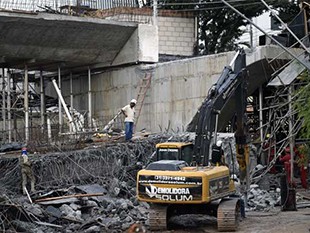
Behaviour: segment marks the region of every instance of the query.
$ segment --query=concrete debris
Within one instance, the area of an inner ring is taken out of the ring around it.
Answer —
[[[59,232],[59,225],[64,232],[124,232],[136,223],[141,223],[142,226],[148,226],[148,213],[150,207],[148,203],[139,202],[136,197],[136,178],[137,172],[151,161],[151,157],[157,143],[168,141],[193,141],[195,137],[191,132],[184,134],[172,134],[150,135],[144,139],[136,139],[135,142],[106,144],[99,146],[97,144],[89,145],[83,150],[53,153],[42,155],[38,154],[29,156],[33,163],[33,169],[36,176],[36,193],[32,193],[31,197],[34,203],[30,204],[26,197],[21,196],[20,184],[21,176],[18,166],[18,160],[14,158],[0,159],[0,170],[3,175],[0,179],[0,220],[0,231],[15,232],[19,230],[27,231],[35,228],[37,232]],[[264,183],[252,184],[248,192],[248,211],[269,211],[280,204],[280,194],[279,185],[269,181],[279,179],[274,175],[267,176],[268,186]],[[220,135],[223,145],[224,152],[231,171],[237,177],[238,166],[235,154],[233,135]],[[253,163],[253,174],[264,170],[262,166]],[[255,157],[255,150],[251,148],[251,157]],[[307,202],[301,206],[308,206]]]
[[[248,192],[248,210],[259,211],[269,211],[275,207],[280,205],[280,201],[281,199],[279,190],[272,191],[268,191],[260,189],[258,184],[254,184],[250,186],[250,190]]]

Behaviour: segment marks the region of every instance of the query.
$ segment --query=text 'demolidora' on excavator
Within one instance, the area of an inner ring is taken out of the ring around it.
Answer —
[[[237,156],[240,166],[240,178],[245,178],[247,164],[246,160],[248,152],[246,140],[245,114],[246,102],[246,93],[247,73],[245,61],[245,54],[243,50],[239,50],[233,59],[229,66],[225,67],[216,84],[211,87],[207,96],[199,110],[199,116],[195,126],[195,143],[171,142],[161,143],[156,145],[156,161],[149,164],[146,168],[139,171],[137,177],[137,196],[139,200],[150,203],[149,223],[151,230],[164,230],[168,228],[169,219],[173,216],[188,214],[206,214],[217,217],[218,231],[235,231],[238,225],[240,213],[240,198],[235,195],[235,191],[234,183],[230,178],[230,173],[228,167],[219,163],[214,164],[214,160],[212,151],[213,145],[216,140],[218,120],[218,116],[229,101],[235,98],[238,104],[235,112],[236,120],[236,134],[235,132]]]

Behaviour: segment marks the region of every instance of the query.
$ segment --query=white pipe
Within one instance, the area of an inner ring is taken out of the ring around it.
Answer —
[[[52,82],[57,93],[59,99],[63,107],[68,118],[69,122],[72,126],[73,132],[76,132],[76,128],[72,118],[66,104],[59,88],[58,87],[55,79],[52,79]]]
[[[88,68],[88,126],[90,130],[92,127],[92,103],[91,82],[91,71],[89,67]]]
[[[47,115],[47,125],[48,139],[49,143],[51,143],[52,136],[51,129],[51,121],[49,115]]]
[[[24,86],[24,102],[25,120],[25,141],[28,142],[29,140],[29,105],[28,94],[29,90],[28,81],[28,69],[27,65],[25,65],[25,69]]]
[[[60,134],[62,131],[63,119],[62,112],[61,101],[60,98],[58,102],[59,108],[59,130]],[[61,96],[61,69],[59,65],[58,67],[58,85],[57,89],[59,89],[60,93]]]

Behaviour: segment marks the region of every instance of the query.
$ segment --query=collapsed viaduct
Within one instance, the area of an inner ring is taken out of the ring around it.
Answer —
[[[164,129],[184,131],[186,126],[191,120],[207,93],[209,88],[218,78],[224,66],[228,65],[236,52],[229,52],[206,56],[192,57],[166,62],[159,62],[160,46],[159,26],[149,24],[140,24],[129,22],[119,22],[111,20],[41,13],[28,13],[0,12],[0,26],[2,34],[0,41],[0,64],[2,68],[20,71],[24,77],[32,72],[37,79],[42,78],[37,88],[44,84],[45,94],[57,96],[50,81],[54,77],[58,82],[66,102],[79,111],[87,110],[89,119],[107,119],[112,118],[121,107],[137,96],[140,82],[147,72],[151,74],[151,85],[147,92],[137,127],[137,131],[143,128],[154,133]],[[292,59],[286,52],[277,57],[283,50],[275,45],[256,47],[253,51],[247,50],[247,67],[250,75],[249,94],[270,80],[273,72],[268,64],[267,59],[277,58],[283,60]],[[27,84],[24,79],[24,91]],[[234,103],[229,108],[234,109]]]

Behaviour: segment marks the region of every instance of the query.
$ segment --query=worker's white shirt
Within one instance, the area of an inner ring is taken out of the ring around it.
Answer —
[[[125,119],[125,122],[134,122],[134,116],[135,112],[134,108],[131,108],[130,105],[126,105],[126,106],[122,108],[122,109],[127,116]]]

